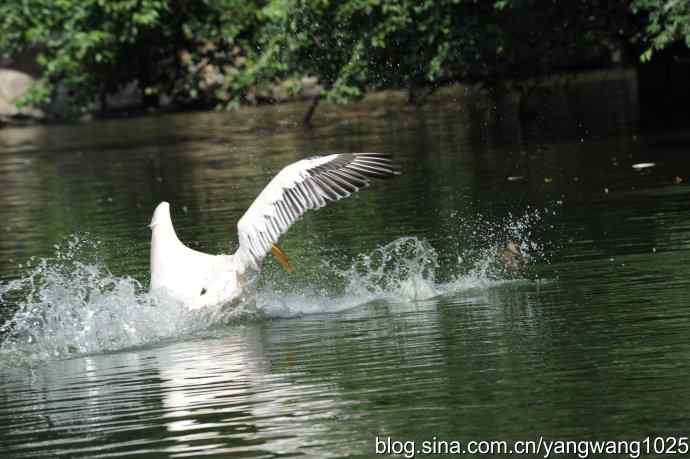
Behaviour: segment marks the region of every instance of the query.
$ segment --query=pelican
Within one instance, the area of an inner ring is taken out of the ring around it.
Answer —
[[[292,268],[285,254],[277,244],[281,235],[308,210],[321,208],[328,202],[342,199],[369,185],[372,178],[388,178],[401,174],[389,155],[377,153],[346,153],[312,157],[287,165],[264,188],[237,223],[239,246],[234,254],[213,255],[194,250],[184,245],[177,236],[172,223],[169,203],[161,202],[156,208],[149,226],[152,231],[150,257],[151,293],[164,291],[191,310],[235,304],[246,299],[258,277],[263,259],[271,251],[284,268],[291,272]]]

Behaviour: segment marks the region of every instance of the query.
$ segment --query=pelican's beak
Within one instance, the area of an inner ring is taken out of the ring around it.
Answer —
[[[282,266],[288,273],[292,273],[294,270],[289,261],[285,253],[277,244],[273,244],[271,248],[271,252]]]

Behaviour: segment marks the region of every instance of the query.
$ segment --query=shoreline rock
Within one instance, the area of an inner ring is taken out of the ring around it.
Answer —
[[[41,110],[32,106],[17,107],[16,102],[26,95],[35,82],[34,78],[28,74],[17,70],[6,68],[0,68],[0,125],[21,122],[41,121],[45,119],[45,113]]]

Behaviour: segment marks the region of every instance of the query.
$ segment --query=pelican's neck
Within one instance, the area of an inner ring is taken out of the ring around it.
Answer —
[[[154,212],[151,222],[150,227],[152,231],[150,257],[151,287],[154,288],[161,282],[161,277],[170,261],[175,259],[180,250],[184,250],[185,246],[178,238],[174,229],[170,215],[170,205],[166,202],[161,202]]]
[[[174,249],[180,246],[184,246],[177,236],[177,235],[170,219],[165,222],[162,222],[156,225],[152,230],[151,244],[152,246],[152,252],[159,249],[168,250]]]
[[[152,245],[169,244],[173,243],[182,244],[179,240],[173,226],[170,214],[170,205],[166,202],[161,202],[154,211],[150,225],[149,225],[152,231]]]

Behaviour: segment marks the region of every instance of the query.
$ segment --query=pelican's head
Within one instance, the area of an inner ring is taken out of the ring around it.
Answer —
[[[152,217],[149,227],[152,231],[157,225],[164,224],[171,224],[170,209],[169,203],[164,201],[159,204],[156,208]]]

